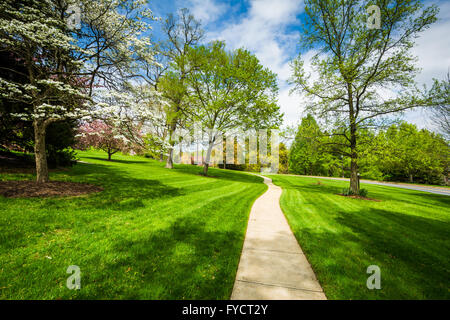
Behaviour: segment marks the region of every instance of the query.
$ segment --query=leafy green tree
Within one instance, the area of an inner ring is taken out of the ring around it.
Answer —
[[[198,45],[201,40],[204,36],[204,32],[201,28],[200,24],[189,11],[188,9],[182,9],[177,16],[169,14],[163,25],[163,30],[167,38],[161,45],[161,49],[163,53],[168,59],[169,63],[168,69],[158,80],[158,87],[169,104],[166,111],[167,121],[167,132],[166,134],[169,138],[169,153],[166,160],[166,168],[173,168],[173,149],[176,141],[172,139],[175,131],[184,118],[189,105],[186,101],[188,92],[186,85],[186,78],[196,66],[188,62],[188,53],[192,47]]]
[[[365,1],[361,0],[305,0],[306,15],[301,40],[304,49],[315,49],[317,53],[312,60],[312,68],[319,76],[313,82],[305,71],[301,55],[292,61],[293,76],[291,81],[295,86],[295,90],[306,93],[310,98],[306,109],[326,119],[333,118],[337,125],[335,130],[345,138],[345,147],[349,148],[350,166],[350,191],[356,195],[359,191],[358,178],[358,131],[366,126],[375,124],[375,120],[381,116],[403,111],[414,107],[432,104],[416,89],[414,80],[417,70],[414,65],[415,59],[410,52],[415,38],[435,21],[438,10],[436,6],[424,7],[420,0],[395,1],[391,0]],[[369,15],[366,10],[372,3],[380,7],[381,17],[380,29],[370,29],[366,23]],[[399,93],[391,98],[381,93],[382,88],[389,88]]]
[[[79,72],[79,66],[73,56],[74,47],[63,15],[64,9],[59,2],[53,1],[18,1],[1,1],[0,8],[0,50],[10,53],[17,61],[21,61],[24,69],[18,82],[16,77],[0,78],[0,95],[4,98],[25,106],[22,111],[13,115],[32,124],[34,135],[34,148],[36,167],[37,182],[42,183],[49,181],[46,145],[46,131],[48,126],[55,122],[75,117],[83,108],[84,95],[75,75]]]
[[[436,134],[424,129],[418,130],[415,125],[403,122],[398,125],[394,125],[390,127],[384,132],[380,132],[377,137],[376,142],[377,148],[376,159],[373,165],[378,167],[384,174],[386,179],[393,180],[402,181],[406,180],[410,182],[418,181],[428,183],[441,183],[443,177],[447,175],[449,154],[449,147],[444,139]]]
[[[207,45],[199,46],[190,50],[188,64],[197,66],[186,77],[188,103],[190,107],[187,112],[192,120],[201,123],[204,128],[210,129],[208,136],[208,147],[204,163],[204,174],[207,174],[212,149],[216,141],[217,133],[239,128],[245,129],[250,128],[271,128],[280,124],[281,118],[279,107],[276,103],[276,96],[278,89],[275,74],[262,66],[256,56],[243,49],[238,49],[231,52],[226,51],[224,42],[215,41]]]
[[[282,141],[279,145],[279,173],[284,174],[290,173],[289,172],[289,150],[283,142]]]
[[[432,120],[439,130],[444,136],[448,140],[450,140],[450,73],[447,73],[447,79],[440,81],[434,78],[434,83],[430,93],[436,105],[433,109]]]
[[[316,121],[312,115],[310,113],[302,119],[297,131],[294,141],[291,147],[289,158],[289,171],[293,173],[305,175],[315,175],[319,174],[319,168],[321,165],[321,160],[320,139],[322,134]]]

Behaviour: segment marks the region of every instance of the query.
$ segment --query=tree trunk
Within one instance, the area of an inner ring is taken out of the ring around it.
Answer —
[[[163,132],[163,136],[162,139],[163,143],[161,147],[160,155],[159,160],[161,162],[163,162],[164,158],[164,145],[165,139],[167,135],[167,126],[165,126],[165,128]]]
[[[206,176],[208,172],[209,165],[211,153],[212,153],[212,149],[214,145],[215,138],[212,138],[212,141],[210,140],[205,160],[204,161],[203,174]]]
[[[45,137],[46,133],[46,125],[44,121],[35,120],[33,123],[34,128],[35,142],[34,151],[35,155],[36,171],[37,177],[36,181],[39,183],[44,183],[49,181],[49,177],[47,161],[46,154]]]
[[[175,143],[176,142],[172,140],[174,131],[175,133],[177,120],[176,118],[172,120],[169,130],[168,135],[169,133],[169,144],[170,144],[168,156],[166,160],[166,163],[165,168],[173,169],[173,150]]]
[[[111,158],[112,154],[109,150],[108,152],[108,161],[111,161]]]
[[[352,194],[359,194],[358,167],[358,157],[356,147],[357,147],[356,134],[356,125],[354,125],[354,121],[352,119],[350,129],[350,142],[351,156],[350,154],[351,159],[351,163],[350,184],[350,190]]]
[[[349,106],[350,133],[350,150],[351,156],[350,190],[352,194],[359,194],[358,168],[357,157],[358,159],[357,152],[357,140],[356,136],[357,132],[356,117],[355,111],[353,103],[352,87],[351,83],[348,84]],[[355,107],[358,109],[358,106]]]
[[[357,194],[359,193],[358,176],[357,160],[356,156],[357,155],[352,152],[351,163],[350,186],[350,189],[352,193],[353,194]]]
[[[166,163],[165,168],[173,169],[173,146],[171,142],[171,145],[169,149],[169,153],[167,159],[166,158]]]
[[[409,174],[409,182],[413,183],[413,175],[411,174]]]

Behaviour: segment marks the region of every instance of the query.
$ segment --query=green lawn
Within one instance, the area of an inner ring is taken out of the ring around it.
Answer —
[[[326,294],[329,299],[450,299],[450,197],[446,196],[390,187],[362,184],[369,192],[369,197],[382,200],[378,202],[342,197],[338,195],[344,187],[348,187],[348,182],[321,179],[318,186],[316,178],[271,175],[273,182],[283,188],[281,206],[295,235],[312,266]],[[369,265],[378,265],[381,270],[381,290],[370,290],[365,286],[368,275],[366,271]]]
[[[87,182],[103,186],[103,192],[86,196],[66,198],[28,198],[16,199],[0,197],[0,299],[213,299],[228,299],[231,293],[241,251],[250,208],[254,200],[267,189],[260,178],[236,172],[210,169],[211,178],[199,175],[202,168],[188,165],[178,165],[175,170],[164,169],[161,163],[139,157],[114,155],[111,162],[105,161],[106,154],[100,152],[80,152],[80,159],[94,164],[78,164],[69,170],[50,173],[52,180]],[[69,265],[78,265],[81,269],[81,290],[66,289],[67,269]],[[29,174],[2,174],[0,180],[33,179]]]

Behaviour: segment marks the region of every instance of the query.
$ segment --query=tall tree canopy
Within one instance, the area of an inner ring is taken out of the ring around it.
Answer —
[[[195,66],[188,63],[188,55],[191,48],[199,44],[204,36],[204,32],[201,28],[200,24],[189,11],[188,9],[181,9],[177,15],[169,14],[163,25],[163,30],[167,39],[161,43],[161,52],[167,59],[169,64],[167,70],[162,77],[158,78],[159,88],[168,102],[168,107],[166,111],[167,119],[167,134],[169,138],[169,153],[166,162],[166,168],[173,168],[173,148],[176,142],[172,137],[179,124],[183,122],[184,117],[189,106],[186,102],[187,97],[186,78],[192,71]]]
[[[191,106],[187,112],[192,120],[197,121],[210,130],[208,138],[208,147],[204,167],[204,174],[207,174],[212,149],[214,145],[217,133],[239,128],[243,129],[252,128],[270,128],[280,124],[281,118],[276,100],[276,95],[278,90],[275,74],[262,66],[257,58],[247,50],[239,49],[227,53],[224,43],[216,41],[206,45],[199,46],[190,50],[188,57],[188,64],[195,67],[186,78],[188,102]]]
[[[305,11],[306,15],[301,42],[304,48],[316,50],[317,54],[312,58],[312,67],[319,77],[313,81],[305,71],[301,55],[292,62],[292,82],[297,90],[308,95],[310,99],[306,107],[311,112],[325,119],[332,119],[337,129],[333,131],[333,135],[341,135],[345,140],[345,147],[350,149],[351,168],[350,187],[351,193],[359,193],[359,188],[357,180],[358,170],[358,133],[360,129],[374,124],[378,117],[416,107],[430,104],[430,99],[425,99],[421,93],[416,90],[414,79],[418,70],[414,65],[415,59],[410,52],[415,38],[435,21],[438,10],[436,6],[424,7],[420,0],[380,0],[376,1],[354,0],[305,0]],[[366,10],[370,4],[380,7],[381,17],[380,29],[367,28],[367,20],[369,16]],[[394,90],[393,94],[386,94],[386,88]]]

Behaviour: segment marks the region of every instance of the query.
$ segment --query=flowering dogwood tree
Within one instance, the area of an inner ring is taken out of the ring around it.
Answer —
[[[0,78],[0,94],[2,98],[21,103],[27,106],[25,112],[14,115],[21,119],[32,120],[35,136],[35,151],[37,182],[45,182],[49,181],[45,145],[46,129],[50,123],[70,118],[79,119],[93,115],[90,109],[94,108],[97,114],[101,114],[100,105],[93,97],[95,87],[119,88],[121,82],[133,73],[133,48],[140,48],[151,45],[149,40],[140,40],[140,33],[149,30],[146,18],[152,20],[151,11],[144,8],[146,1],[138,0],[89,0],[73,1],[45,0],[25,1],[5,0],[0,2],[0,51],[7,52],[23,65],[25,70],[21,76],[27,80],[19,82],[9,78]],[[69,5],[75,4],[81,7],[80,25],[78,30],[70,29],[67,23]],[[151,61],[151,50],[143,57]],[[20,72],[11,68],[10,72]]]
[[[165,102],[159,93],[152,87],[148,85],[133,85],[126,83],[121,91],[113,90],[98,90],[94,97],[98,102],[95,109],[92,113],[95,118],[100,119],[116,128],[120,128],[120,133],[133,143],[138,148],[143,148],[145,145],[143,135],[155,127],[159,127],[165,120],[164,115],[160,111]]]
[[[152,131],[153,128],[165,120],[164,115],[160,113],[161,106],[165,103],[160,94],[157,93],[152,86],[146,85],[134,85],[126,84],[121,91],[111,90],[98,90],[94,98],[99,101],[96,105],[96,109],[92,111],[93,116],[98,120],[87,122],[80,126],[78,136],[78,148],[83,149],[90,147],[98,148],[108,153],[108,159],[111,160],[111,155],[119,151],[127,152],[130,151],[142,151],[146,144],[144,135]]]
[[[80,49],[76,56],[77,60],[82,61],[82,75],[88,78],[89,95],[93,94],[97,87],[119,90],[123,81],[133,78],[142,73],[140,69],[144,62],[147,66],[155,65],[154,52],[149,34],[151,27],[150,23],[155,20],[151,10],[146,7],[149,0],[81,0],[74,2],[81,7],[81,13],[79,29],[73,30],[74,41]]]
[[[4,0],[0,5],[0,34],[1,41],[0,50],[8,52],[18,61],[22,62],[25,68],[26,82],[19,83],[12,80],[0,78],[0,93],[2,97],[28,105],[25,113],[15,115],[24,120],[32,120],[34,129],[35,141],[34,145],[36,162],[37,182],[48,182],[48,172],[45,145],[45,134],[47,126],[51,123],[63,119],[81,117],[84,109],[86,96],[79,84],[76,74],[80,66],[71,54],[76,48],[72,43],[72,39],[67,32],[66,22],[58,14],[58,3],[49,0],[43,1],[17,2],[13,0]],[[64,8],[59,8],[60,13]]]
[[[90,147],[93,147],[105,151],[108,155],[108,160],[111,160],[112,155],[119,151],[128,151],[132,149],[132,143],[121,133],[121,129],[110,124],[108,124],[101,120],[95,120],[95,121],[83,124],[79,127],[77,137],[77,148],[84,150]]]

